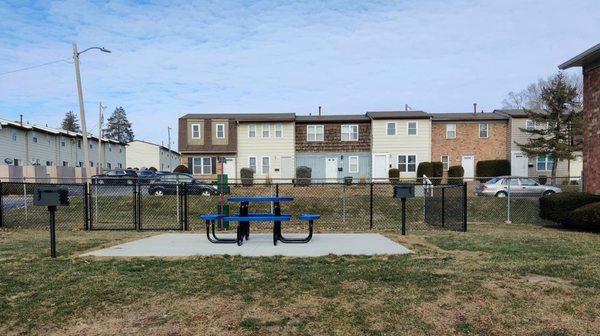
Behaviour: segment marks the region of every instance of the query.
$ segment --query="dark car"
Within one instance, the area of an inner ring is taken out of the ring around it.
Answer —
[[[186,183],[187,193],[191,195],[201,195],[205,196],[218,195],[219,193],[216,187],[196,178],[189,174],[181,173],[172,173],[159,175],[155,181],[148,189],[148,193],[155,196],[172,195],[177,194],[178,186],[182,188],[181,184]]]
[[[122,184],[133,185],[138,178],[138,176],[135,170],[127,169],[119,169],[108,171],[102,174],[92,176],[92,183],[97,184]]]
[[[152,183],[158,180],[158,173],[151,170],[142,170],[137,172],[137,175],[140,183]]]

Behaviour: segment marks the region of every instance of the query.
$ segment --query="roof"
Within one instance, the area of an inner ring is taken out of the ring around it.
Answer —
[[[183,119],[189,119],[193,118],[204,119],[217,119],[222,118],[229,119],[233,119],[240,122],[247,122],[270,121],[278,121],[282,122],[286,121],[293,122],[295,118],[295,113],[210,113],[208,114],[187,114],[180,118]]]
[[[600,61],[600,43],[599,43],[567,61],[559,65],[559,69],[564,70],[573,67],[580,67],[578,66],[584,67],[590,64],[595,62]]]
[[[359,115],[353,115],[312,115],[296,116],[296,122],[303,122],[307,123],[314,122],[369,122],[370,118],[363,114]]]
[[[40,132],[54,135],[58,135],[60,134],[71,137],[83,137],[83,133],[79,132],[73,132],[62,129],[45,126],[26,123],[15,122],[4,119],[0,119],[0,126],[7,126],[20,129]],[[106,138],[102,138],[102,142],[109,142],[117,144],[121,144],[126,145],[126,143],[122,143],[116,140]],[[88,138],[98,139],[98,137],[88,133]]]
[[[492,113],[429,113],[433,121],[475,121],[484,120],[488,121],[493,120],[507,120],[508,116],[500,114]]]
[[[145,143],[146,144],[156,146],[161,148],[162,149],[169,151],[169,148],[162,145],[160,145],[146,141],[142,140],[133,140],[132,143],[135,142]],[[180,155],[180,153],[172,149],[170,149],[171,152],[175,154]]]
[[[427,119],[431,118],[430,115],[425,112],[421,111],[372,111],[365,114],[372,119]]]
[[[492,112],[494,113],[499,114],[515,118],[523,117],[523,118],[528,116],[527,114],[527,110],[525,109],[497,109]]]

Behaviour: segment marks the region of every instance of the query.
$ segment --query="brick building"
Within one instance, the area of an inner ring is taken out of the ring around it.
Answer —
[[[443,163],[445,175],[448,167],[457,165],[463,166],[465,173],[465,178],[469,179],[475,177],[475,168],[478,161],[503,159],[507,159],[507,143],[506,139],[507,133],[508,117],[492,113],[432,113],[432,129],[431,133],[432,153],[432,161],[439,161]]]
[[[367,179],[371,178],[371,119],[364,115],[336,115],[318,116],[297,116],[295,120],[295,147],[296,167],[307,166],[312,168],[312,179],[326,179],[330,181],[348,176],[358,180],[362,178]]]
[[[600,43],[576,56],[559,66],[560,69],[565,69],[573,67],[582,67],[583,71],[584,88],[583,97],[584,102],[583,107],[583,123],[584,127],[583,134],[583,166],[584,190],[591,193],[600,194]]]

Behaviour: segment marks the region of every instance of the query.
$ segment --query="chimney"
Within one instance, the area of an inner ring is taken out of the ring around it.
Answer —
[[[23,116],[24,115],[20,114],[20,125],[23,126]]]
[[[477,112],[477,103],[473,103],[473,113],[476,114]]]
[[[322,110],[322,106],[318,106],[318,116],[321,116]]]

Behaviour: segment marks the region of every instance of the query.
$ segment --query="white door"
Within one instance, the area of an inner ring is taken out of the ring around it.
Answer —
[[[474,156],[470,155],[466,156],[462,156],[462,159],[461,164],[464,170],[464,178],[468,181],[472,180],[474,177]]]
[[[281,157],[281,178],[284,179],[291,179],[293,176],[292,162],[292,158],[290,157]]]
[[[334,158],[326,158],[326,162],[325,177],[327,180],[327,182],[335,182],[337,181],[338,169],[337,158],[333,157]]]
[[[519,151],[511,151],[511,175],[519,177],[528,177],[528,157],[523,153]]]
[[[388,175],[388,156],[387,152],[382,154],[373,154],[372,161],[372,179],[376,181],[379,180],[380,182],[387,181]]]
[[[223,167],[224,174],[227,174],[229,180],[233,180],[236,179],[236,163],[235,158],[226,158]]]

